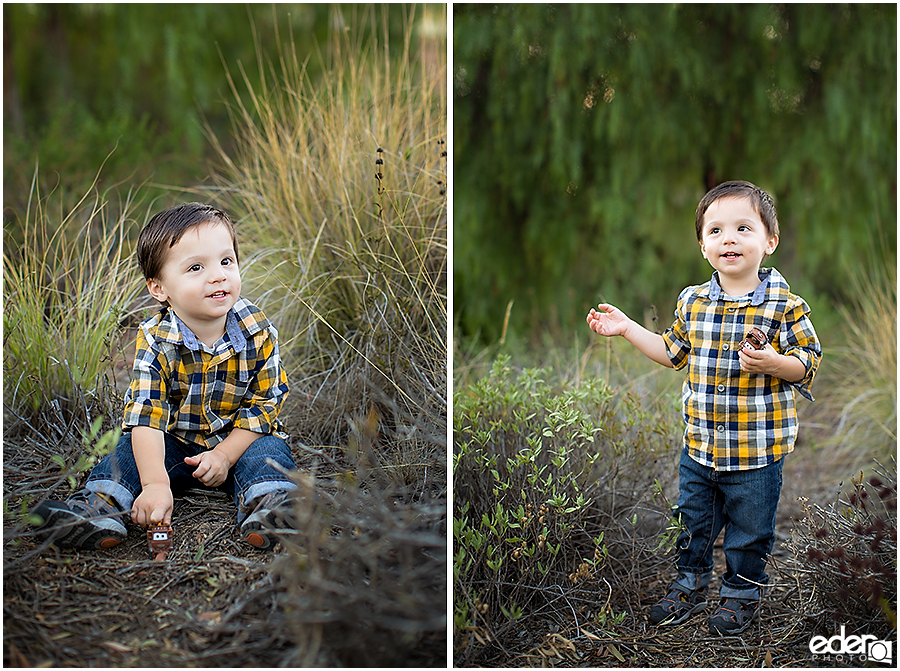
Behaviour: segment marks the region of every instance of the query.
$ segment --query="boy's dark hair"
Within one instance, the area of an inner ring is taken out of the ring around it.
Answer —
[[[779,236],[779,227],[774,202],[767,192],[751,183],[746,181],[729,181],[718,185],[709,191],[700,202],[697,208],[695,225],[698,241],[702,241],[702,231],[704,215],[711,204],[717,200],[726,197],[747,197],[763,223],[770,237]]]
[[[225,225],[229,230],[232,238],[235,255],[235,260],[239,262],[237,239],[233,225],[227,214],[211,206],[196,202],[192,202],[170,208],[154,215],[140,233],[137,244],[137,260],[145,279],[159,279],[162,268],[165,262],[167,251],[177,243],[189,229],[204,223],[213,223]]]

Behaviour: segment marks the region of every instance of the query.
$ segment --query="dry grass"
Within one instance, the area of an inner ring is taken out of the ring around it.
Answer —
[[[64,211],[61,196],[53,193],[42,195],[38,190],[38,177],[36,168],[25,219],[4,231],[3,265],[4,283],[4,315],[3,356],[5,377],[4,402],[13,409],[34,412],[54,399],[75,398],[78,391],[88,392],[98,387],[98,379],[110,357],[120,323],[127,319],[143,286],[139,272],[130,262],[129,234],[133,225],[131,193],[112,221],[106,199],[95,188],[100,174],[74,207]]]
[[[839,345],[825,350],[820,378],[816,381],[818,401],[809,413],[813,421],[829,427],[820,447],[831,472],[839,477],[871,466],[873,457],[884,461],[897,452],[897,286],[896,261],[874,261],[870,264],[852,272],[854,302],[839,309],[845,321]]]

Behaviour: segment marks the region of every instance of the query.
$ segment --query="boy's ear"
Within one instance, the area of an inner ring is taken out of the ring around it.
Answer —
[[[146,284],[148,291],[152,297],[161,303],[165,303],[167,300],[167,293],[157,279],[147,279]]]
[[[766,254],[769,255],[773,254],[776,249],[778,245],[779,239],[777,235],[770,237],[767,243],[766,250]]]

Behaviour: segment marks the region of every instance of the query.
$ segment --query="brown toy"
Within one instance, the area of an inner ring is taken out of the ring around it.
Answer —
[[[160,523],[155,527],[149,527],[147,534],[149,548],[151,555],[155,560],[160,561],[165,559],[166,555],[173,547],[173,530],[171,526]]]
[[[767,343],[767,336],[759,329],[754,327],[746,334],[744,339],[740,344],[741,348],[748,348],[756,350],[760,350],[764,349]]]

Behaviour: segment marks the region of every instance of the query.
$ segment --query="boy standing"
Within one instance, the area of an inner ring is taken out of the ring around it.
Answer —
[[[793,389],[812,401],[810,387],[822,354],[805,301],[790,292],[788,284],[775,268],[761,268],[762,261],[776,250],[779,231],[775,207],[768,193],[747,182],[726,182],[714,188],[701,200],[696,212],[696,232],[701,251],[715,271],[709,283],[684,289],[678,298],[674,324],[661,335],[648,331],[611,305],[601,304],[586,317],[591,330],[605,336],[621,335],[653,361],[675,369],[688,368],[683,390],[684,448],[680,458],[678,511],[685,528],[678,541],[677,577],[665,597],[650,609],[649,618],[653,624],[678,624],[706,607],[706,593],[713,570],[713,543],[723,527],[726,570],[719,593],[720,607],[709,619],[709,632],[720,636],[742,633],[756,617],[762,590],[769,580],[764,567],[774,541],[775,516],[781,488],[783,457],[793,450],[798,428]],[[762,350],[740,346],[747,332],[755,326],[768,338]]]
[[[172,523],[173,491],[199,483],[207,487],[221,487],[234,495],[241,535],[251,545],[268,550],[277,542],[270,529],[291,524],[289,491],[296,485],[266,462],[270,459],[287,471],[297,469],[276,419],[288,390],[278,351],[277,330],[257,307],[240,297],[241,288],[236,235],[227,214],[207,205],[190,202],[156,214],[138,236],[137,257],[149,292],[164,308],[139,326],[133,377],[125,398],[123,434],[115,451],[105,457],[92,469],[85,487],[65,501],[44,501],[33,510],[44,521],[37,529],[61,547],[113,548],[127,537],[120,513],[131,510],[132,521],[141,526]]]

